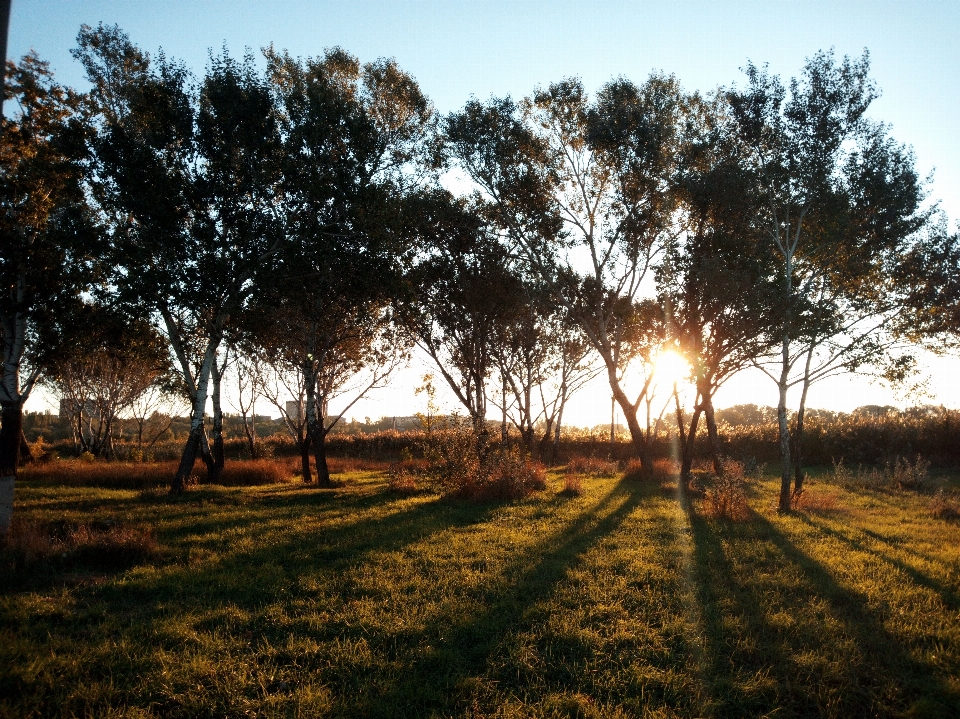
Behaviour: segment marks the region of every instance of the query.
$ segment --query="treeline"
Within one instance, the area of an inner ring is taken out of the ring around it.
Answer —
[[[389,59],[363,64],[338,47],[306,60],[267,48],[263,70],[252,57],[213,56],[201,78],[165,55],[148,56],[117,27],[82,27],[74,53],[92,86],[85,94],[58,85],[43,61],[32,54],[7,66],[6,97],[12,99],[1,131],[4,372],[0,394],[0,473],[11,493],[21,444],[23,403],[38,383],[49,383],[73,408],[90,453],[109,457],[118,416],[156,412],[156,401],[182,398],[192,419],[171,491],[183,491],[199,456],[213,482],[224,469],[224,382],[230,382],[251,448],[256,400],[277,406],[300,456],[304,480],[330,486],[325,450],[330,432],[363,394],[384,385],[415,345],[435,362],[421,389],[432,416],[437,382],[446,383],[471,421],[477,468],[491,453],[491,416],[533,456],[559,441],[568,397],[595,375],[604,375],[629,431],[632,452],[649,473],[663,422],[675,424],[684,488],[701,440],[720,475],[725,444],[712,399],[722,384],[742,369],[758,366],[770,377],[782,471],[780,507],[789,512],[791,487],[802,491],[806,393],[813,383],[842,371],[870,372],[893,381],[908,381],[919,341],[956,335],[960,322],[960,242],[927,196],[911,152],[866,114],[877,94],[867,57],[837,60],[829,51],[815,54],[789,84],[750,64],[743,85],[702,94],[685,92],[673,76],[655,74],[638,84],[619,77],[590,95],[576,78],[538,88],[526,99],[471,100],[460,110],[441,117],[411,77]]]

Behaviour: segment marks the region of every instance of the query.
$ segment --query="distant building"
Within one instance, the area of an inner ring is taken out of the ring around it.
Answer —
[[[285,413],[292,421],[299,422],[302,415],[301,406],[298,401],[286,401]]]

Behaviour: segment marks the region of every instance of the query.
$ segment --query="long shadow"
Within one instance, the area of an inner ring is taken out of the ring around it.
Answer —
[[[764,536],[748,523],[734,529],[721,522],[715,524],[689,510],[688,515],[693,543],[692,557],[693,573],[704,631],[704,679],[710,695],[708,701],[715,716],[761,716],[779,707],[789,706],[800,716],[817,716],[818,705],[794,691],[787,670],[789,658],[782,643],[769,641],[778,631],[767,619],[758,594],[739,581],[734,563],[729,557],[731,539],[762,543]],[[777,683],[754,686],[750,693],[739,687],[750,678],[774,673]]]
[[[951,587],[946,586],[912,566],[877,549],[871,548],[841,532],[802,514],[796,514],[798,518],[813,529],[835,538],[855,549],[874,555],[902,572],[917,584],[938,594],[946,607],[953,612],[960,611],[960,598]],[[875,533],[866,531],[859,527],[856,529],[875,539]]]
[[[490,661],[508,635],[522,631],[536,618],[530,613],[536,604],[549,596],[566,575],[597,542],[617,529],[644,498],[630,481],[621,481],[592,507],[562,529],[527,549],[504,569],[502,576],[512,580],[506,587],[487,584],[475,604],[483,609],[466,621],[451,623],[448,617],[438,616],[419,634],[420,642],[425,638],[430,644],[418,651],[416,645],[387,648],[391,659],[405,664],[399,677],[382,685],[374,697],[368,692],[354,705],[349,704],[352,692],[368,688],[375,678],[341,687],[338,695],[348,703],[342,710],[346,715],[388,717],[422,716],[465,711],[467,702],[479,700],[477,696],[463,696],[463,686],[481,685]],[[525,688],[522,676],[498,676],[494,681],[501,696],[505,693],[524,694]],[[557,679],[569,691],[578,691],[574,678]],[[495,705],[483,708],[495,712]]]
[[[700,594],[705,602],[707,652],[713,676],[714,716],[732,716],[778,712],[776,716],[842,716],[846,717],[899,715],[915,707],[925,707],[930,716],[960,716],[960,698],[933,672],[935,668],[915,659],[868,606],[867,596],[838,584],[831,574],[766,519],[756,516],[749,532],[695,520],[694,535],[700,581],[716,583],[712,588],[701,586]],[[721,561],[719,573],[710,566],[721,555],[736,551],[738,542],[765,542],[777,550],[782,569],[797,569],[805,581],[801,588],[786,587],[773,595],[730,573],[729,560]],[[806,627],[773,626],[768,617],[752,620],[740,634],[727,631],[721,622],[728,604],[761,613],[764,602],[771,606],[766,612],[782,612],[802,621],[805,606],[818,599],[826,602],[832,617],[843,626],[840,635],[827,635],[824,627],[810,626],[817,619],[805,619]],[[752,673],[774,679],[769,696],[745,712],[742,691],[733,690],[737,673],[741,677]],[[829,660],[828,671],[811,674],[807,656]],[[841,659],[835,657],[842,641],[851,640],[857,649]],[[738,645],[757,646],[758,651],[741,656],[727,647]]]

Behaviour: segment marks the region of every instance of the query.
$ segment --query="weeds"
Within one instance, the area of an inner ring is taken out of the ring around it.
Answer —
[[[930,513],[934,518],[947,521],[953,521],[960,520],[960,506],[955,497],[948,497],[941,488],[935,494],[929,508]]]
[[[735,521],[744,521],[750,516],[745,490],[744,463],[728,459],[723,459],[723,473],[719,476],[710,475],[706,482],[705,495],[703,504],[708,515],[714,518]]]
[[[568,461],[567,466],[568,470],[588,477],[603,478],[615,478],[619,473],[619,465],[616,461],[603,460],[592,455],[587,457],[583,456],[575,456]]]
[[[10,581],[20,579],[24,574],[34,575],[46,568],[62,568],[78,566],[101,569],[122,569],[141,563],[157,553],[157,544],[154,534],[148,527],[131,526],[109,521],[74,524],[66,521],[38,522],[15,518],[8,535],[0,546],[0,565]]]
[[[893,462],[887,462],[883,468],[865,468],[859,465],[854,472],[845,466],[842,460],[834,461],[831,479],[844,486],[856,489],[893,489],[909,491],[921,491],[930,488],[929,468],[931,463],[918,456],[913,463],[906,459],[898,456]]]

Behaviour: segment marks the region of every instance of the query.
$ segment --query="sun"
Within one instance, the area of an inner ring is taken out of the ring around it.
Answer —
[[[686,359],[674,351],[669,349],[661,352],[655,362],[654,373],[655,371],[655,378],[658,384],[673,384],[688,379],[690,372],[690,366]]]

